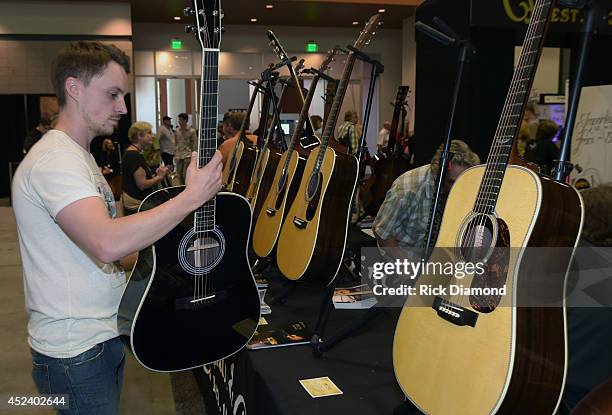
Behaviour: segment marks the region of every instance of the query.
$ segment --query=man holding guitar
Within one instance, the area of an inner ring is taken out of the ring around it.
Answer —
[[[127,217],[117,218],[113,195],[88,149],[94,136],[112,134],[122,115],[127,113],[124,97],[128,91],[129,58],[114,45],[79,41],[59,51],[53,70],[52,79],[60,107],[58,123],[28,154],[19,167],[13,181],[12,194],[19,235],[25,282],[26,302],[29,313],[28,340],[32,349],[34,381],[41,394],[68,394],[70,408],[89,413],[119,413],[119,398],[123,375],[124,353],[117,329],[117,310],[125,284],[125,275],[118,263],[121,258],[151,245],[181,222],[188,214],[215,196],[221,187],[221,156],[218,152],[206,166],[198,170],[195,152],[187,172],[186,189],[174,198],[156,208]]]

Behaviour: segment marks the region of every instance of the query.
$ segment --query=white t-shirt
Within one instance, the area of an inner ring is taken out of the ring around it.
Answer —
[[[17,170],[12,183],[12,199],[17,223],[24,275],[24,284],[27,310],[30,316],[28,327],[28,342],[33,349],[48,356],[59,358],[73,357],[87,350],[96,344],[118,336],[116,321],[118,307],[125,284],[125,274],[114,264],[104,264],[91,257],[74,243],[61,229],[55,220],[58,213],[66,206],[78,200],[93,196],[102,198],[108,209],[110,217],[115,217],[115,202],[111,190],[96,164],[92,155],[61,131],[51,130],[29,151]]]
[[[390,131],[385,128],[384,128],[380,130],[380,131],[377,138],[377,145],[383,147],[384,149],[387,145],[389,140]]]

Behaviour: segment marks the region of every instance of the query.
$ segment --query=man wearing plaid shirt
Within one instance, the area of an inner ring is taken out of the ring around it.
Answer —
[[[437,151],[430,164],[408,171],[395,180],[384,201],[375,220],[372,228],[379,245],[391,257],[404,257],[407,249],[413,248],[410,256],[415,253],[415,258],[419,258],[425,243],[435,190],[435,181],[437,176],[442,149],[442,145]],[[452,140],[450,150],[453,155],[449,165],[442,195],[442,206],[455,179],[466,169],[479,163],[480,159],[469,147],[466,143],[460,140]]]
[[[352,110],[345,111],[344,122],[339,127],[336,136],[338,142],[349,147],[348,152],[354,155],[357,151],[359,145],[359,141],[361,133],[359,126],[357,125],[358,121],[358,115],[356,111]]]

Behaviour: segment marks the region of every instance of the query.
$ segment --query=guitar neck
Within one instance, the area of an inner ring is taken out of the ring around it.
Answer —
[[[278,112],[274,112],[274,113],[270,127],[267,132],[266,137],[264,141],[262,146],[262,150],[265,150],[268,146],[273,137],[277,122],[278,117],[282,107],[287,88],[287,84],[283,84],[282,87],[280,96],[279,96],[277,104]]]
[[[202,54],[201,96],[200,105],[200,124],[198,144],[198,154],[197,167],[200,168],[206,165],[212,158],[216,150],[217,118],[218,104],[218,87],[219,79],[218,74],[219,50],[205,49]],[[215,226],[215,218],[216,198],[213,198],[195,211],[194,230],[197,232],[203,232],[213,230]]]
[[[319,152],[315,168],[317,172],[320,167],[334,129],[337,121],[338,116],[349,82],[356,58],[355,52],[350,52],[347,58],[347,62],[342,76],[337,88],[333,103],[328,116],[322,136],[322,141],[319,147]]]
[[[238,139],[235,146],[237,150],[240,141],[246,142],[246,138],[245,133],[250,117],[253,108],[259,92],[259,88],[261,84],[261,81],[258,81],[252,94],[249,103],[248,107],[241,125],[238,135]]]
[[[398,95],[394,107],[394,111],[392,120],[386,152],[387,156],[392,157],[395,155],[396,140],[399,123],[402,112],[406,94],[407,92],[407,87],[400,86],[398,91]]]
[[[514,139],[517,135],[521,124],[523,112],[528,99],[540,56],[549,19],[551,13],[553,0],[538,0],[534,9],[520,56],[519,61],[514,73],[487,161],[483,180],[480,187],[476,201],[474,211],[478,213],[492,214],[494,212],[499,192],[510,156]]]
[[[309,108],[316,92],[316,87],[320,78],[319,75],[315,75],[311,81],[311,84],[306,97],[303,104],[298,121],[292,135],[287,152],[289,156],[286,158],[289,159],[291,154],[294,149],[296,144],[299,140],[305,123],[309,121]],[[312,131],[314,132],[314,128]]]

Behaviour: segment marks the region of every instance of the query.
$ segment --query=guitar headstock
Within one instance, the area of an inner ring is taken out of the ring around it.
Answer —
[[[398,89],[395,102],[394,105],[397,106],[404,104],[408,95],[410,92],[410,87],[408,86],[400,86]]]
[[[369,44],[372,38],[375,34],[378,27],[382,24],[381,19],[381,14],[374,14],[369,20],[361,32],[359,37],[353,46],[357,49],[362,49],[364,46]]]
[[[300,61],[296,64],[295,69],[296,73],[298,73],[302,71],[304,69],[305,65],[305,59],[300,59]]]
[[[334,59],[335,56],[339,50],[339,49],[340,48],[336,47],[328,51],[328,52],[325,58],[321,64],[319,68],[319,71],[323,72],[327,70]]]
[[[270,45],[281,61],[284,61],[288,59],[288,56],[278,39],[275,35],[271,30],[267,30],[267,35],[270,41],[269,43]]]
[[[187,6],[184,10],[184,13],[187,17],[193,15],[195,19],[195,25],[189,25],[185,27],[186,33],[195,32],[196,36],[201,44],[202,49],[220,49],[221,37],[223,30],[222,23],[223,13],[220,7],[221,0],[193,0],[193,8]]]

